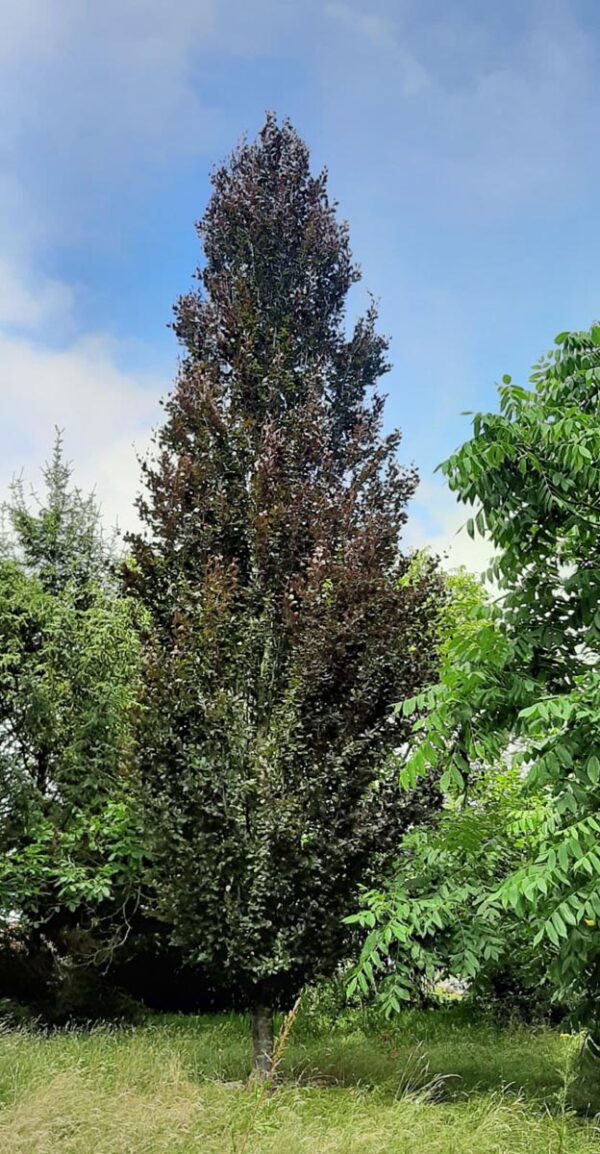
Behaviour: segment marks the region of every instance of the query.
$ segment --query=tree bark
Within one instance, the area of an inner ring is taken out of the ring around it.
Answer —
[[[271,1009],[262,1005],[256,1005],[252,1011],[253,1068],[253,1074],[259,1081],[265,1081],[271,1072],[273,1056],[273,1013]]]

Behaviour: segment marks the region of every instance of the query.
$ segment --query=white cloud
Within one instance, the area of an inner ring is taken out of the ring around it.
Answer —
[[[148,205],[151,188],[164,188],[165,177],[176,179],[183,164],[202,156],[202,172],[224,155],[248,123],[229,107],[235,100],[235,83],[228,94],[215,99],[215,76],[233,60],[259,56],[280,45],[311,0],[255,0],[249,5],[243,0],[41,0],[0,1],[0,254],[24,260],[39,273],[50,255],[54,269],[66,252],[70,257],[82,242],[98,253],[101,236],[106,235],[106,248],[118,249],[127,239],[118,227],[124,219],[135,220],[138,204]]]
[[[481,575],[488,567],[493,554],[493,549],[489,541],[479,536],[472,540],[467,533],[465,526],[470,513],[467,507],[459,504],[448,488],[441,483],[426,481],[421,483],[411,508],[403,542],[411,548],[428,548],[441,557],[444,567],[451,570],[463,566],[475,574]]]
[[[29,330],[38,330],[52,321],[69,322],[73,303],[73,292],[68,286],[59,281],[45,277],[29,278],[28,283],[23,279],[23,275],[13,263],[0,259],[0,330],[13,327]]]
[[[15,270],[0,266],[0,451],[2,463],[0,490],[5,490],[12,477],[22,473],[34,486],[39,480],[39,469],[49,455],[56,426],[65,430],[65,451],[74,464],[76,482],[87,491],[95,488],[107,522],[127,529],[137,522],[132,500],[139,489],[139,469],[135,452],[145,450],[151,428],[159,419],[158,398],[167,391],[168,372],[151,374],[120,368],[122,348],[104,334],[90,334],[72,339],[60,348],[50,346],[39,334],[52,319],[60,328],[67,325],[71,296],[69,288],[56,282],[43,283],[35,289],[20,280]],[[8,323],[31,330],[17,334]]]
[[[0,60],[6,65],[13,65],[24,56],[37,61],[53,54],[60,43],[68,7],[68,0],[62,0],[61,4],[56,5],[46,0],[19,0],[19,3],[4,3],[0,10]]]
[[[325,5],[325,13],[343,29],[347,31],[360,42],[366,43],[376,50],[383,67],[391,65],[394,70],[399,90],[404,96],[413,96],[427,88],[430,83],[430,76],[413,51],[409,49],[397,25],[396,21],[369,10],[358,9],[349,3],[333,2]]]
[[[581,192],[582,175],[598,165],[590,150],[600,110],[595,43],[579,21],[573,5],[560,2],[522,4],[521,20],[511,21],[509,10],[493,12],[468,5],[439,5],[432,19],[426,19],[421,5],[379,2],[369,6],[362,0],[338,0],[325,6],[330,25],[320,42],[319,79],[322,88],[325,129],[329,138],[340,141],[341,158],[350,158],[358,181],[370,190],[374,212],[384,189],[387,203],[411,203],[413,196],[439,207],[446,219],[452,202],[461,218],[475,214],[493,221],[524,207],[546,214]]]
[[[0,145],[18,158],[19,142],[26,138],[30,152],[37,146],[52,166],[61,166],[66,176],[74,165],[88,197],[100,188],[138,184],[150,165],[161,171],[175,159],[206,154],[215,158],[232,129],[222,108],[214,100],[204,74],[216,61],[260,54],[302,9],[302,0],[290,0],[281,6],[273,0],[256,0],[248,6],[243,0],[104,0],[95,4],[78,0],[21,0],[0,4],[0,96],[3,112],[0,124]]]

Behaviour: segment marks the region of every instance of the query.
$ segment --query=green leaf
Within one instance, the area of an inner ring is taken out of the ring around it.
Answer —
[[[596,755],[593,755],[588,758],[586,766],[587,775],[592,784],[596,785],[600,779],[600,761]]]
[[[546,935],[553,944],[557,946],[559,945],[559,938],[556,929],[551,921],[547,921],[545,925],[545,931]]]

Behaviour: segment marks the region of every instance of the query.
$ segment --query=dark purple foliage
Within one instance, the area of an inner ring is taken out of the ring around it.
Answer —
[[[144,466],[146,493],[138,505],[148,532],[135,538],[127,579],[151,612],[146,646],[147,688],[140,738],[140,773],[152,820],[155,882],[163,915],[191,962],[203,964],[212,982],[242,1002],[282,1003],[306,981],[333,971],[347,948],[343,917],[352,910],[358,887],[389,862],[407,824],[424,816],[438,795],[430,784],[410,798],[401,793],[389,754],[403,740],[403,724],[391,707],[431,679],[435,666],[434,617],[443,586],[433,564],[403,583],[410,561],[399,552],[399,538],[417,478],[397,462],[399,434],[381,435],[383,401],[374,388],[387,367],[385,341],[377,332],[374,306],[347,336],[344,310],[349,289],[360,277],[350,255],[347,230],[328,198],[326,174],[311,177],[308,150],[290,125],[269,116],[256,143],[243,145],[213,177],[213,195],[198,230],[205,256],[197,290],[178,301],[175,327],[186,353],[151,458]]]

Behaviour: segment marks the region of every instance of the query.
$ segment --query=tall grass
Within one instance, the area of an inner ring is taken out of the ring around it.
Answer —
[[[6,1030],[0,1035],[0,1152],[10,1154],[232,1154],[245,1143],[245,1154],[473,1154],[598,1154],[600,1131],[593,1121],[578,1120],[569,1110],[568,1093],[574,1042],[550,1030],[504,1030],[442,1014],[407,1014],[393,1030],[377,1030],[367,1020],[353,1019],[332,1030],[319,1028],[301,1016],[282,1056],[283,1085],[256,1109],[256,1088],[242,1084],[250,1069],[251,1051],[248,1023],[240,1017],[156,1019],[138,1028],[44,1031]]]

